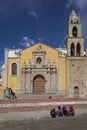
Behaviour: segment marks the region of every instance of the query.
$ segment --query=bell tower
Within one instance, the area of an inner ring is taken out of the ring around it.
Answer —
[[[84,38],[82,36],[81,31],[81,27],[80,16],[76,14],[76,13],[73,9],[72,12],[68,19],[67,31],[66,36],[66,41],[65,45],[66,43],[67,52],[67,56],[73,57],[74,56],[78,57],[79,56],[83,56],[84,50]]]
[[[81,28],[80,16],[76,14],[77,13],[73,10],[70,16],[69,17],[67,26],[66,41],[67,56],[66,59],[66,85],[67,95],[70,97],[85,97],[87,93],[87,77],[86,79],[87,71],[87,64],[86,66],[87,60],[87,56],[84,56],[84,38],[82,37]]]

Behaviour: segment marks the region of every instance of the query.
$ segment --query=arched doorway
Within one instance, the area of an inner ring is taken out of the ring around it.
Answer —
[[[76,86],[74,88],[74,97],[79,97],[79,88],[80,87]]]
[[[36,94],[44,94],[45,92],[45,78],[41,75],[36,75],[33,80],[33,93]]]

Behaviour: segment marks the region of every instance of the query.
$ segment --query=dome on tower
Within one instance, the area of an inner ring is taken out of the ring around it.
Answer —
[[[71,16],[77,16],[76,12],[73,10],[72,9]]]

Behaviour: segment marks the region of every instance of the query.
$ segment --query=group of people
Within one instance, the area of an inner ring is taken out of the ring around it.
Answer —
[[[52,118],[56,118],[58,115],[58,117],[62,117],[67,116],[65,117],[70,116],[74,116],[75,114],[74,108],[71,106],[67,109],[65,106],[61,107],[62,106],[58,106],[57,111],[54,107],[50,112],[50,114]]]
[[[16,99],[17,98],[15,93],[12,89],[7,87],[4,91],[4,97],[8,99]]]

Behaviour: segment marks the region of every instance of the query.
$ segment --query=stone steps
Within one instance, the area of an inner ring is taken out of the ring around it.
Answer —
[[[50,98],[49,96],[32,96],[30,97],[19,97],[16,99],[0,99],[0,105],[2,103],[6,103],[19,102],[23,103],[24,102],[49,102],[52,101],[50,102],[60,101],[58,102],[62,101],[60,102],[65,101],[87,101],[87,98],[66,98],[55,96],[54,96]]]
[[[27,98],[22,97],[15,99],[1,99],[0,102],[0,113],[15,112],[21,112],[32,111],[47,110],[51,110],[53,108],[57,108],[60,104],[60,106],[64,106],[69,107],[71,105],[76,109],[80,108],[85,109],[83,108],[87,108],[87,98],[66,98],[55,96],[54,96],[50,98],[47,96],[32,96]]]

